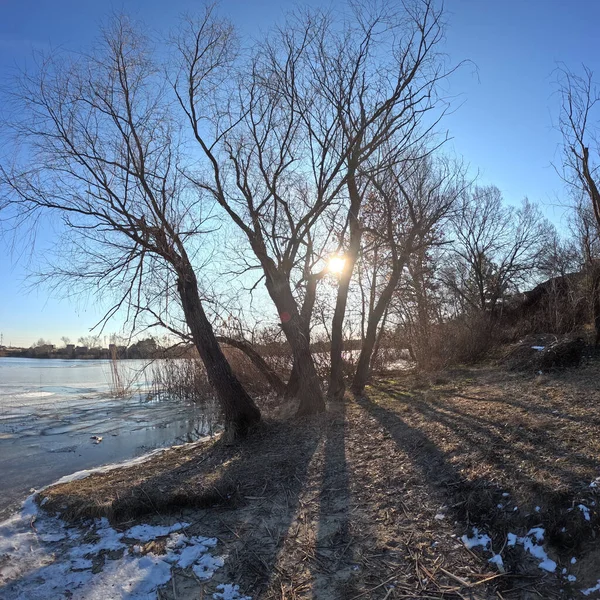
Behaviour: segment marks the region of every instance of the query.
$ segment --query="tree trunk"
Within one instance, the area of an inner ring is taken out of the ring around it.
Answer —
[[[600,191],[597,186],[593,175],[593,171],[590,167],[589,154],[589,147],[583,147],[582,170],[584,179],[587,185],[587,190],[590,197],[597,226],[600,232]],[[594,263],[598,261],[594,261],[591,266],[592,268],[592,300],[593,316],[596,333],[595,346],[600,345],[600,265]]]
[[[299,400],[299,405],[296,415],[300,416],[319,413],[325,411],[325,404],[310,348],[309,329],[299,312],[289,284],[289,280],[275,268],[268,268],[266,272],[266,287],[279,313],[281,321],[280,325],[292,350],[294,364],[297,368],[299,381],[298,390],[296,395]]]
[[[284,398],[288,399],[294,397],[298,394],[299,390],[299,385],[300,381],[299,376],[299,371],[295,361],[294,361],[290,375],[285,389]]]
[[[429,312],[427,304],[426,290],[422,270],[422,256],[418,255],[417,262],[410,270],[413,279],[417,308],[417,346],[420,362],[429,360],[430,356],[430,335]]]
[[[316,292],[317,284],[323,276],[324,272],[317,274],[308,275],[307,280],[306,292],[301,310],[301,315],[304,328],[304,334],[310,341],[310,322],[312,315],[316,298]],[[294,359],[289,379],[285,390],[284,398],[288,399],[297,396],[299,392],[300,383],[299,370],[296,362]]]
[[[226,436],[230,439],[245,435],[250,427],[259,422],[261,417],[259,409],[240,383],[233,373],[229,364],[223,354],[201,304],[196,277],[190,264],[185,264],[180,270],[177,285],[187,325],[190,329],[194,343],[206,369],[209,382],[215,390],[224,414]]]
[[[345,390],[342,355],[343,347],[343,326],[345,315],[349,288],[352,275],[360,247],[362,233],[358,216],[362,201],[353,172],[348,179],[348,187],[351,203],[348,215],[350,237],[348,250],[345,255],[345,261],[344,268],[341,274],[332,324],[330,355],[330,372],[328,390],[328,397],[332,400],[339,400],[343,397]]]
[[[388,314],[388,306],[385,311],[382,320],[380,328],[379,326],[379,331],[376,337],[376,340],[372,351],[372,355],[370,361],[370,370],[373,371],[376,363],[383,336]]]
[[[223,343],[242,351],[250,360],[269,384],[275,393],[282,396],[286,390],[286,385],[275,372],[252,346],[250,343],[244,340],[239,340],[226,336],[217,336],[216,338],[219,343]]]
[[[595,330],[596,334],[595,339],[595,345],[597,348],[600,344],[600,264],[592,264],[592,310]]]
[[[370,375],[370,369],[371,359],[376,341],[378,326],[390,303],[401,276],[403,266],[405,262],[403,259],[399,264],[400,266],[393,271],[390,278],[376,304],[372,313],[369,318],[365,339],[362,345],[358,363],[352,383],[351,390],[356,394],[362,394]]]
[[[297,416],[319,413],[325,411],[325,404],[319,380],[311,353],[309,340],[305,335],[297,314],[292,315],[290,320],[282,323],[283,330],[292,347],[294,362],[297,368],[298,378],[298,388],[296,396],[299,400],[299,405],[297,411]]]

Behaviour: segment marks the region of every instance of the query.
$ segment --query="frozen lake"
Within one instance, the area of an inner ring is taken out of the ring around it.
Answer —
[[[138,456],[153,449],[195,439],[208,433],[208,420],[202,407],[173,400],[149,400],[148,393],[152,381],[152,370],[147,361],[122,361],[118,363],[122,380],[128,384],[130,393],[124,398],[116,397],[111,384],[111,362],[107,360],[75,360],[0,358],[0,519],[26,497],[32,488],[40,488],[69,473]],[[99,444],[91,436],[103,437]]]

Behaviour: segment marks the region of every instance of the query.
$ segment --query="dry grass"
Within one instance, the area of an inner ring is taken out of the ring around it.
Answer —
[[[247,440],[233,447],[214,440],[191,450],[182,448],[165,453],[150,463],[54,487],[46,492],[48,508],[70,518],[106,515],[117,525],[143,515],[146,520],[173,512],[193,523],[193,533],[217,536],[229,557],[223,572],[205,586],[181,573],[176,577],[174,591],[162,590],[161,598],[209,597],[217,582],[233,581],[254,598],[378,599],[411,598],[480,598],[515,599],[571,597],[574,588],[555,574],[545,574],[517,549],[503,551],[508,572],[500,575],[484,556],[468,550],[457,540],[474,525],[492,535],[494,551],[501,551],[508,531],[521,535],[537,524],[547,529],[551,557],[578,577],[576,586],[593,585],[599,576],[598,511],[594,509],[589,523],[573,505],[595,501],[589,483],[600,474],[598,363],[577,370],[541,377],[506,372],[490,367],[377,381],[363,398],[331,406],[328,415],[300,420],[268,420]],[[571,556],[579,557],[576,566],[570,565]]]

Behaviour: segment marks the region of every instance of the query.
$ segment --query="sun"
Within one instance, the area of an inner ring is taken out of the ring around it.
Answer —
[[[344,269],[345,264],[346,260],[343,256],[334,256],[329,259],[327,267],[329,272],[335,274],[341,274]]]

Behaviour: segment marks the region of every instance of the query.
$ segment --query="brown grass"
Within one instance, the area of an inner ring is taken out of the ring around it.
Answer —
[[[162,590],[162,598],[209,597],[219,581],[234,581],[253,598],[379,599],[410,598],[495,598],[499,599],[568,598],[577,590],[558,576],[563,566],[578,577],[574,586],[584,587],[596,584],[600,547],[596,538],[600,522],[597,505],[588,523],[574,506],[600,501],[588,484],[600,474],[600,415],[599,366],[597,362],[573,371],[539,377],[490,367],[377,381],[362,398],[331,406],[328,415],[300,420],[268,420],[248,439],[232,448],[214,440],[198,447],[174,449],[145,464],[47,489],[45,509],[61,511],[63,519],[107,515],[116,526],[144,515],[144,520],[173,512],[193,523],[194,533],[217,536],[229,557],[221,574],[200,589],[184,572],[176,577],[175,591]],[[508,531],[522,536],[532,526],[546,527],[551,557],[559,563],[557,574],[545,574],[519,548],[503,551],[507,573],[499,574],[482,553],[468,551],[458,539],[474,525],[492,536],[494,551],[501,551]],[[569,564],[572,556],[579,557],[576,565]]]

